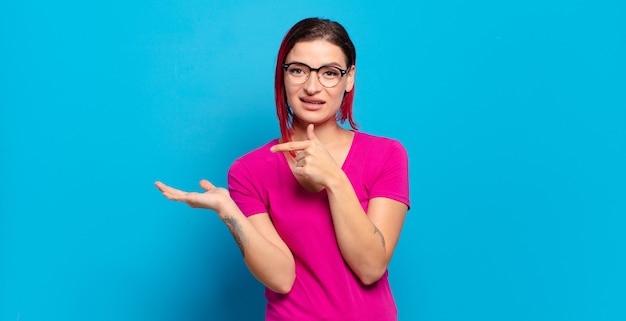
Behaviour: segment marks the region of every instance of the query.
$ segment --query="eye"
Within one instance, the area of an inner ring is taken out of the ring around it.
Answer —
[[[290,75],[295,76],[304,76],[306,75],[308,71],[307,68],[301,65],[297,64],[293,64],[288,67],[287,71]]]
[[[341,73],[339,69],[334,67],[325,67],[320,70],[320,74],[325,78],[337,78],[341,76]]]

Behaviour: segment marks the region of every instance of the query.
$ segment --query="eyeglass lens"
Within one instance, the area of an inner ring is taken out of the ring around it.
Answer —
[[[336,67],[330,66],[322,66],[317,72],[319,81],[323,86],[328,87],[333,87],[337,85],[340,81],[342,77],[342,73],[340,69]],[[310,67],[306,65],[297,63],[291,63],[287,68],[287,74],[289,81],[290,81],[296,84],[300,84],[305,83],[308,79],[312,71]]]

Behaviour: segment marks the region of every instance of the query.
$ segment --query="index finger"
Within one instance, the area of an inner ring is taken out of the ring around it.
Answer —
[[[160,190],[165,197],[171,200],[178,201],[186,201],[186,197],[189,193],[186,192],[166,185],[159,181],[155,182],[155,186]]]
[[[174,188],[159,181],[158,181],[153,184],[163,193],[167,193],[171,194],[178,193],[185,193],[185,192],[178,189]]]
[[[305,149],[309,144],[309,142],[305,141],[299,141],[295,142],[290,142],[278,144],[271,147],[270,150],[271,152],[292,151],[300,151]]]

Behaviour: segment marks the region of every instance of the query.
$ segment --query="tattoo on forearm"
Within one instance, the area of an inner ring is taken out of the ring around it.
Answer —
[[[383,235],[378,228],[374,225],[373,224],[374,229],[374,233],[375,235],[378,234],[381,240],[382,245],[385,250],[386,250],[386,243]]]
[[[234,238],[243,256],[245,257],[244,245],[247,245],[249,241],[247,239],[243,233],[242,229],[237,219],[228,216],[223,219],[223,221],[227,226]]]

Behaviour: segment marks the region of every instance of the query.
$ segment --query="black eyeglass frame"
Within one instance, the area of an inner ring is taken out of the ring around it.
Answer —
[[[346,68],[348,69],[342,69],[336,66],[332,65],[324,65],[318,68],[313,68],[306,64],[298,62],[292,62],[294,63],[290,63],[286,64],[284,63],[283,62],[282,67],[286,72],[290,66],[295,64],[300,65],[306,66],[310,71],[311,72],[316,71],[318,75],[318,78],[321,84],[321,82],[319,71],[323,68],[329,67],[334,68],[340,71],[340,78],[344,78],[342,77],[347,73],[348,73],[351,68],[351,67]],[[342,80],[340,79],[338,83],[330,87],[325,86],[323,87],[331,88],[336,86]],[[310,73],[309,74],[303,83],[305,83],[309,78],[310,77]]]

